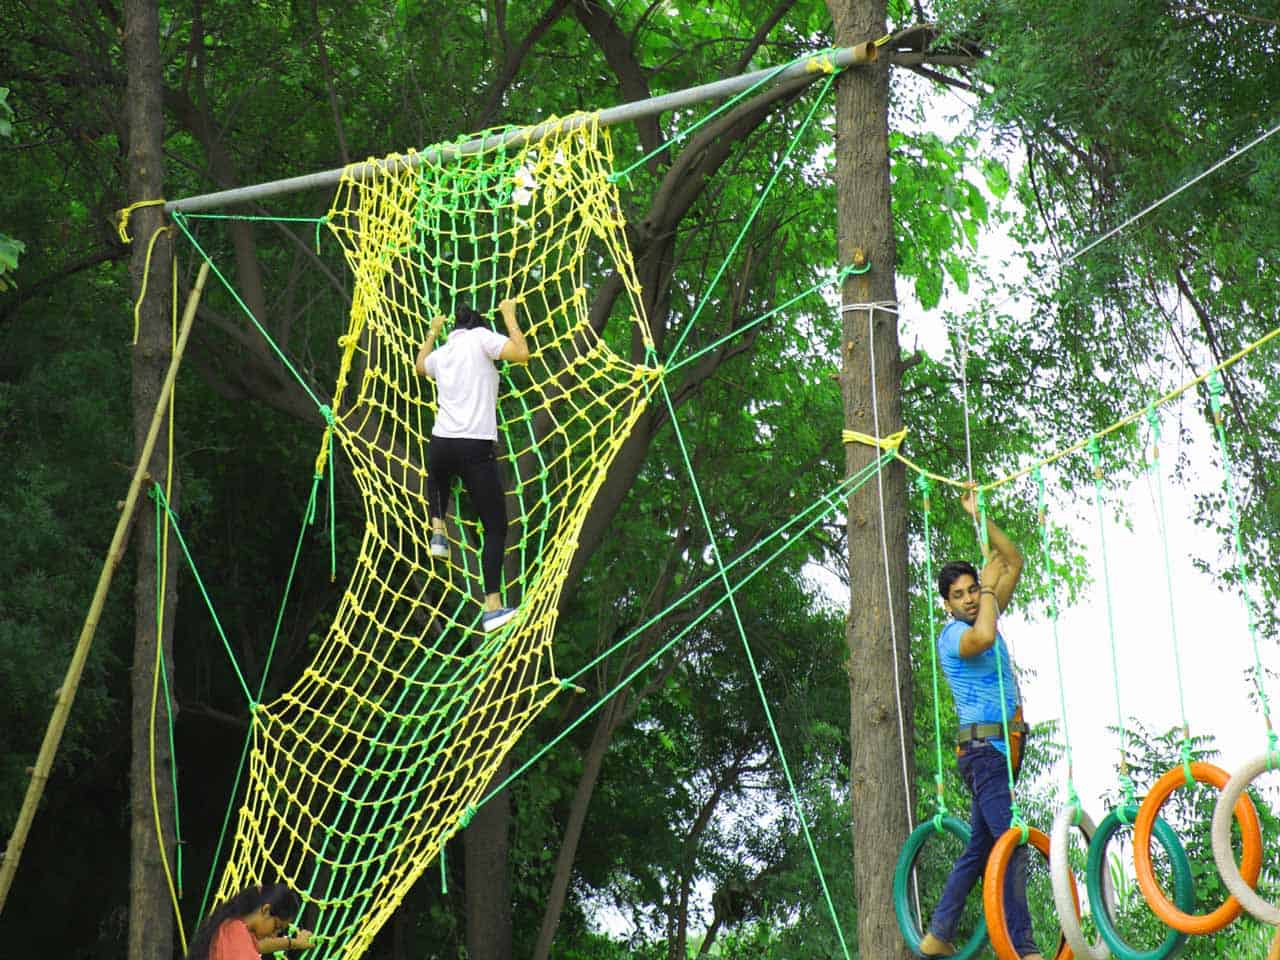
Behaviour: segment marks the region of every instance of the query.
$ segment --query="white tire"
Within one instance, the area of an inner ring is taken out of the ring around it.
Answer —
[[[1087,813],[1080,807],[1069,804],[1059,809],[1051,829],[1049,865],[1054,901],[1062,934],[1075,956],[1084,960],[1107,960],[1111,955],[1110,949],[1101,937],[1091,945],[1085,938],[1077,913],[1077,900],[1073,893],[1075,889],[1075,879],[1071,871],[1069,860],[1069,838],[1072,827],[1078,826],[1087,841],[1092,839],[1096,826]],[[1109,875],[1103,881],[1103,892],[1108,912],[1114,912],[1114,896]],[[1079,824],[1074,822],[1079,811]]]

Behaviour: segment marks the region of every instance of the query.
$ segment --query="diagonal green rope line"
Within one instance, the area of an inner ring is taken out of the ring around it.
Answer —
[[[696,131],[716,117],[727,111],[760,88],[769,84],[781,73],[796,64],[808,61],[816,62],[836,51],[832,47],[824,50],[798,57],[773,69],[749,87],[735,95],[694,123],[684,128],[625,168],[610,174],[609,178],[613,183],[625,178],[636,169],[672,146],[681,143]]]
[[[250,704],[261,700],[283,622],[284,613],[294,581],[307,527],[314,521],[315,507],[320,477],[315,475],[299,533],[290,570],[287,576],[271,639],[264,662],[256,697],[250,697]],[[213,856],[197,919],[205,915],[223,845],[251,744],[253,715],[250,710],[250,729],[246,736]],[[165,508],[181,542],[181,534],[176,525],[176,518]],[[199,574],[191,563],[192,572],[199,583]],[[238,667],[233,659],[233,666],[243,682]],[[216,624],[217,618],[210,605],[210,611]],[[190,564],[190,556],[183,544],[183,548]]]
[[[167,737],[171,760],[170,764],[171,784],[173,795],[176,897],[181,901],[183,894],[183,849],[185,845],[182,835],[179,798],[177,753],[175,739],[175,718],[162,637],[162,617],[165,604],[163,594],[165,553],[163,543],[164,517],[158,499],[153,498],[156,504],[154,527],[155,531],[156,585],[156,629],[158,662],[160,673],[160,685],[163,690],[166,712]]]
[[[503,790],[619,693],[727,602],[729,597],[767,569],[770,563],[792,546],[789,541],[778,547],[706,609],[638,666],[631,671],[581,715],[540,748],[516,770],[483,798],[481,805]],[[893,458],[892,452],[886,452],[851,477],[847,478],[769,536],[766,540],[747,551],[726,566],[727,570],[741,564],[767,542],[783,535],[810,514],[814,515],[792,535],[802,536],[841,506],[842,500],[868,482],[879,468]],[[718,572],[708,577],[584,666],[563,682],[567,685],[637,637],[649,627],[720,579]]]
[[[852,266],[842,269],[832,277],[818,282],[774,308],[754,319],[745,323],[681,360],[666,367],[664,372],[668,375],[759,325],[813,293],[825,288],[841,284],[848,276],[867,272],[872,266],[868,263],[860,267]]]
[[[824,103],[837,75],[833,73],[828,76],[801,124],[791,139],[781,159],[774,166],[773,171],[720,265],[707,285],[704,295],[683,327],[674,346],[669,352],[666,363],[671,364],[702,312],[714,295],[719,282],[735,253],[753,224],[780,175],[798,144],[808,129],[819,107]]]
[[[211,615],[212,621],[217,631],[248,704],[252,708],[257,702],[250,691],[248,684],[232,650],[228,639],[178,523],[178,517],[171,509],[159,484],[154,484],[153,494],[159,507],[163,510],[187,561],[193,577]]]
[[[209,264],[210,268],[266,341],[283,365],[294,377],[302,388],[316,405],[317,409],[322,411],[326,408],[286,355],[256,317],[235,288],[219,269],[212,259],[199,243],[187,225],[187,215],[175,210],[172,215],[173,219],[202,258]]]
[[[791,796],[797,818],[801,826],[837,936],[846,960],[851,958],[835,906],[831,896],[803,808],[768,701],[736,602],[730,592],[728,604],[735,622],[779,759]],[[677,413],[664,379],[661,388],[678,446],[705,529],[713,558],[727,592],[732,589],[721,559],[716,537],[680,427]]]

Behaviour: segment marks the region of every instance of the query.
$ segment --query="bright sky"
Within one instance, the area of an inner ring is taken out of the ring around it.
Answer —
[[[1125,718],[1137,717],[1153,735],[1183,723],[1179,688],[1185,696],[1185,715],[1193,735],[1212,734],[1221,753],[1218,763],[1230,772],[1266,748],[1265,724],[1251,700],[1246,670],[1255,662],[1243,601],[1238,593],[1220,591],[1217,581],[1194,568],[1193,556],[1220,564],[1228,544],[1192,521],[1194,493],[1222,489],[1215,439],[1199,411],[1186,405],[1179,413],[1165,407],[1162,460],[1173,464],[1178,453],[1174,415],[1190,430],[1191,490],[1165,481],[1163,490],[1173,597],[1172,608],[1158,523],[1155,487],[1143,478],[1129,488],[1109,488],[1106,495],[1123,505],[1131,529],[1116,524],[1107,508],[1104,531],[1111,585],[1111,621],[1114,625],[1115,671],[1096,512],[1091,503],[1049,505],[1051,519],[1070,528],[1078,542],[1088,547],[1092,586],[1078,604],[1059,613],[1058,633],[1062,652],[1062,679],[1076,790],[1096,820],[1105,814],[1101,794],[1117,786],[1118,736],[1108,728],[1117,725],[1116,677]],[[1014,611],[1001,622],[1023,675],[1022,690],[1028,720],[1062,719],[1052,628],[1041,604],[1029,622]],[[909,299],[909,285],[901,282],[898,293],[903,299],[902,342],[953,362],[939,310],[924,315]],[[1005,238],[986,234],[979,243],[994,277],[1018,277],[1015,249]],[[927,119],[932,128],[947,111],[962,113],[962,98],[948,91]],[[1260,658],[1265,668],[1280,669],[1280,650],[1260,639]],[[1056,450],[1071,445],[1083,436],[1045,437]],[[1041,562],[1037,544],[1021,544],[1029,564]],[[967,304],[953,292],[942,308],[961,311]],[[1193,374],[1171,370],[1169,390]],[[1066,784],[1065,766],[1054,774],[1059,785]],[[1003,307],[1012,313],[1020,308],[1016,299]],[[960,123],[936,132],[954,135]],[[1139,797],[1150,785],[1138,783]],[[1268,685],[1268,697],[1280,695]]]

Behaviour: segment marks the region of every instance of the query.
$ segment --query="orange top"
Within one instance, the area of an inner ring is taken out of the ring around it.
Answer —
[[[256,939],[241,919],[229,919],[220,925],[211,943],[208,960],[259,960],[260,956]]]

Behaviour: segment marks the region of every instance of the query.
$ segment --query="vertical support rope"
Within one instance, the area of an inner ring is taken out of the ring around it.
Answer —
[[[843,955],[848,960],[852,958],[839,921],[839,915],[832,900],[798,792],[791,773],[747,636],[719,550],[717,541],[679,425],[675,407],[664,379],[659,384],[674,433],[708,539],[708,545],[726,591],[729,595],[728,605],[734,619],[764,712],[792,798],[793,805],[818,876],[819,881]]]
[[[1055,567],[1052,558],[1050,530],[1048,519],[1045,482],[1042,470],[1038,465],[1033,472],[1038,494],[1038,516],[1041,538],[1042,567],[1048,592],[1048,613],[1051,621],[1064,745],[1067,768],[1067,781],[1068,803],[1076,808],[1075,823],[1079,823],[1083,809],[1073,782],[1073,757],[1069,729],[1058,620]]]
[[[1270,704],[1263,682],[1263,669],[1260,655],[1256,613],[1249,590],[1251,580],[1244,554],[1237,503],[1235,496],[1230,453],[1225,432],[1222,397],[1224,386],[1219,372],[1214,371],[1208,379],[1210,402],[1223,471],[1223,488],[1228,506],[1232,530],[1233,555],[1242,601],[1244,605],[1254,660],[1253,679],[1266,727],[1268,743],[1267,753],[1269,766],[1275,757],[1278,736],[1272,726]]]
[[[1102,503],[1102,472],[1100,446],[1096,436],[1086,444],[1091,458],[1094,483],[1094,494],[1100,550],[1103,569],[1104,592],[1113,678],[1113,687],[1117,718],[1117,727],[1120,738],[1120,781],[1125,799],[1118,808],[1122,819],[1127,810],[1135,804],[1134,786],[1129,774],[1127,755],[1128,737],[1121,702],[1117,650],[1108,556],[1106,545],[1104,513]]]
[[[895,612],[887,540],[882,467],[877,467],[876,473],[879,526],[886,597],[889,617],[895,700],[897,710],[905,804],[908,828],[908,833],[915,828],[911,800],[909,763],[905,735],[905,723],[901,692],[901,680],[897,641]],[[865,304],[867,309],[868,327],[868,349],[873,419],[873,430],[878,440],[882,435],[879,415],[877,371],[875,356],[874,321],[876,309],[881,305],[875,303]],[[897,314],[890,303],[889,314],[896,324]]]
[[[1184,774],[1188,787],[1192,786],[1194,779],[1191,772],[1190,735],[1180,657],[1180,645],[1177,638],[1174,594],[1163,489],[1163,480],[1159,457],[1159,448],[1161,436],[1159,417],[1154,407],[1147,407],[1146,417],[1152,436],[1151,454],[1148,465],[1149,473],[1154,479],[1157,503],[1157,528],[1162,549],[1169,614],[1169,630],[1173,650],[1178,692],[1179,708],[1182,721],[1182,733],[1180,752]]]
[[[941,818],[948,813],[944,788],[941,721],[939,671],[936,643],[936,628],[933,603],[927,604],[927,620],[928,625],[933,706],[935,753],[935,781],[936,803],[935,826],[941,831]],[[926,573],[926,594],[932,601],[932,590],[934,586],[931,540],[931,480],[926,476],[917,474],[916,485],[922,496]]]

